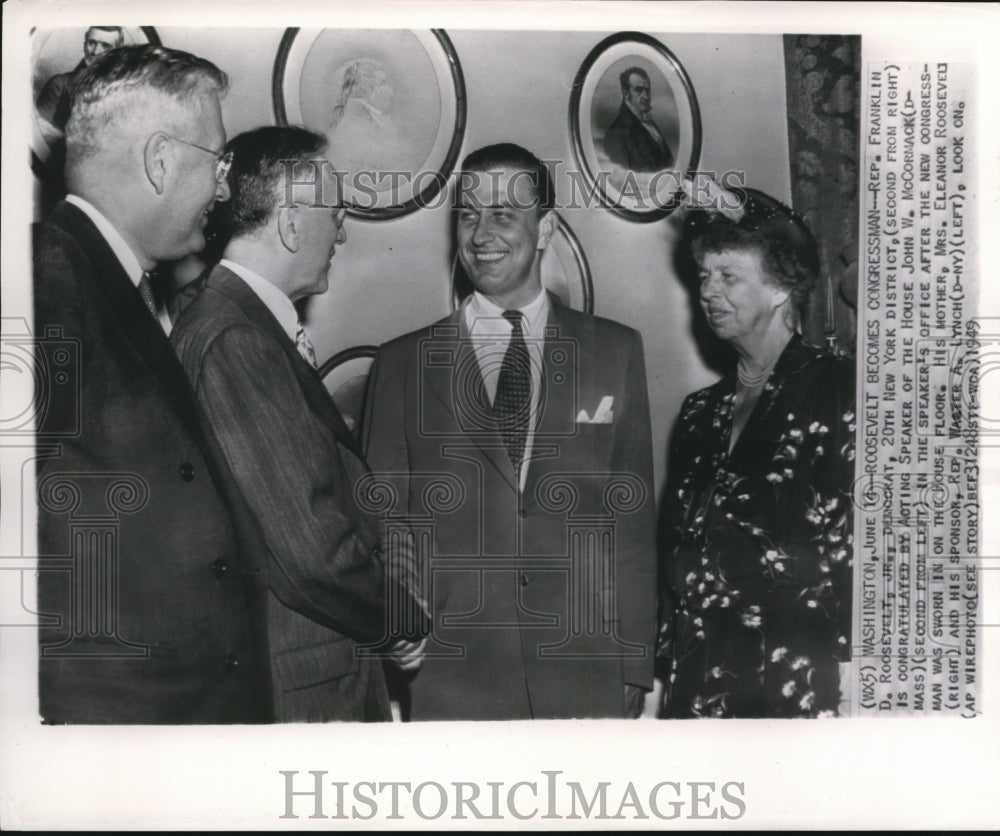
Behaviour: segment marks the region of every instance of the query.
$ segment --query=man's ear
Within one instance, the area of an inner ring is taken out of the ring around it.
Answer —
[[[165,189],[169,164],[167,148],[170,141],[169,136],[162,132],[157,132],[150,136],[144,147],[143,157],[146,176],[158,195],[162,195]]]
[[[277,215],[278,233],[282,243],[288,251],[294,253],[298,251],[300,245],[299,240],[299,226],[300,219],[299,208],[296,204],[291,206],[279,208]]]
[[[541,250],[547,247],[559,224],[558,216],[554,210],[546,210],[539,221],[539,232],[537,249]]]

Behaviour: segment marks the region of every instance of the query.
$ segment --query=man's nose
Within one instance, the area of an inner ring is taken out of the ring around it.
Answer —
[[[491,239],[492,233],[490,229],[488,220],[485,216],[481,216],[478,220],[475,227],[472,238],[473,244],[479,245],[485,243]]]
[[[224,178],[217,182],[216,199],[217,202],[225,202],[229,200],[231,193],[227,178]]]

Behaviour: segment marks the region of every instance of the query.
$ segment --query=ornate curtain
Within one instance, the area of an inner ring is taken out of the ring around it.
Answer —
[[[815,344],[833,346],[854,354],[858,279],[858,237],[859,99],[861,40],[859,36],[784,35],[790,170],[793,208],[805,218],[821,247],[821,277],[802,322],[805,337]]]

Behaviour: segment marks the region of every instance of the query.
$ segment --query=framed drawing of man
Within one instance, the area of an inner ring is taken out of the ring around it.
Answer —
[[[570,105],[570,127],[578,163],[590,189],[594,190],[604,205],[630,220],[645,222],[660,219],[676,207],[684,174],[696,167],[700,155],[701,137],[700,111],[690,79],[677,59],[661,42],[643,33],[625,32],[609,36],[594,47],[581,66],[574,82]]]
[[[377,350],[377,346],[363,345],[344,349],[331,357],[320,366],[318,372],[324,384],[340,410],[343,418],[348,427],[356,436],[360,436],[360,427],[363,416],[363,408],[368,375]]]
[[[349,215],[374,220],[398,217],[444,198],[443,191],[461,148],[466,116],[465,84],[458,56],[443,30],[287,30],[280,45],[274,71],[272,96],[277,124],[301,124],[328,135],[337,170],[342,173]]]
[[[69,115],[69,89],[74,76],[108,50],[124,45],[147,43],[161,44],[154,27],[129,27],[95,24],[88,26],[36,29],[32,33],[32,100],[35,106],[31,129],[32,169],[41,182],[58,198],[62,189],[63,148],[63,130]]]

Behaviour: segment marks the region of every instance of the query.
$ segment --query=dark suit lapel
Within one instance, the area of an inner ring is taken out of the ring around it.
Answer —
[[[623,103],[622,110],[627,113],[629,124],[628,136],[634,153],[645,160],[652,160],[659,156],[666,156],[669,150],[666,146],[666,138],[657,124],[653,123],[660,135],[659,141],[647,130],[640,119]]]
[[[593,323],[589,319],[567,316],[567,309],[550,293],[550,308],[543,352],[543,405],[536,433],[543,437],[566,436],[573,433],[579,408],[580,388],[593,364]]]
[[[427,388],[449,416],[448,427],[430,428],[445,435],[451,430],[464,434],[478,446],[486,459],[501,474],[514,490],[518,489],[516,476],[497,428],[465,319],[465,306],[460,306],[449,318],[432,326],[430,341],[423,345],[420,363]]]
[[[326,423],[338,441],[360,459],[364,458],[359,446],[314,368],[302,358],[295,346],[272,313],[251,288],[239,277],[224,267],[218,265],[209,277],[207,286],[214,288],[228,297],[240,307],[246,316],[270,335],[288,357],[307,402],[312,410]]]
[[[48,221],[61,227],[77,240],[93,264],[98,282],[105,293],[121,328],[152,373],[160,382],[173,405],[192,430],[203,450],[208,452],[195,400],[186,376],[167,337],[158,321],[151,316],[140,295],[108,243],[83,211],[70,204],[64,203],[55,208]]]
[[[566,309],[552,293],[549,293],[550,308],[543,347],[542,391],[530,465],[525,486],[525,495],[533,495],[538,480],[551,469],[565,466],[565,445],[574,436],[576,429],[575,422],[580,406],[579,393],[593,364],[593,328],[590,319],[568,316]],[[552,456],[553,445],[559,451]]]

